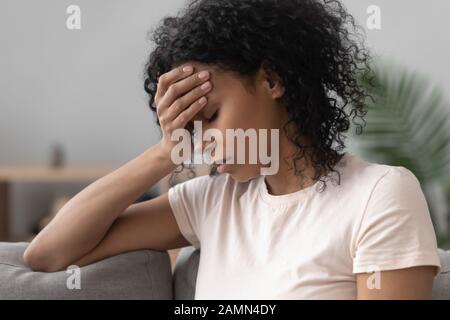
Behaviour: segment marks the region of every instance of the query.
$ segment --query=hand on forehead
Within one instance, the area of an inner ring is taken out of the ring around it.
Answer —
[[[208,114],[209,109],[211,108],[214,103],[216,103],[215,99],[217,96],[217,92],[220,85],[221,77],[219,68],[213,65],[210,65],[197,62],[188,62],[184,64],[192,65],[194,68],[194,72],[200,72],[205,70],[209,72],[210,76],[209,75],[209,80],[212,85],[212,90],[205,95],[208,99],[208,102],[206,106],[203,110],[204,114]]]

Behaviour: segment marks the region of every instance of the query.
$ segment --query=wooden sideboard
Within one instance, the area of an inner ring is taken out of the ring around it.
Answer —
[[[18,182],[40,182],[45,183],[52,182],[67,183],[74,182],[95,181],[116,169],[112,166],[92,167],[77,167],[67,166],[69,167],[56,168],[32,166],[0,166],[0,241],[8,241],[8,229],[10,213],[10,194],[9,196],[11,184]]]
[[[11,184],[18,182],[39,182],[44,183],[53,182],[66,183],[77,182],[94,181],[106,175],[117,168],[111,166],[107,167],[65,167],[58,169],[43,167],[15,166],[6,167],[0,165],[0,241],[8,241],[8,229],[10,213],[9,193]],[[170,174],[158,182],[158,193],[166,193],[171,186],[170,181]],[[171,261],[172,272],[174,269],[175,263],[180,249],[167,250]],[[195,167],[195,175],[199,176],[208,174],[208,165],[200,165]],[[172,182],[176,184],[184,181],[188,179],[188,171],[186,169],[181,173],[176,175],[176,178]]]

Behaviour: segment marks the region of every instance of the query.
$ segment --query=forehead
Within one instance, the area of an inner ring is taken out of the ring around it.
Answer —
[[[212,104],[218,103],[219,98],[223,93],[223,91],[230,87],[230,83],[233,79],[230,78],[229,72],[227,72],[214,65],[203,64],[196,62],[189,62],[194,68],[194,72],[198,72],[206,70],[209,71],[210,75],[209,80],[212,84],[212,89],[209,93],[205,94],[208,99],[208,105],[205,107],[206,111],[210,108]]]
[[[208,100],[207,105],[195,116],[193,120],[201,118],[202,116],[207,118],[213,114],[217,107],[222,105],[225,98],[235,100],[237,96],[243,95],[248,92],[248,85],[242,77],[235,72],[229,70],[225,70],[214,64],[208,64],[195,61],[188,61],[182,64],[185,65],[192,65],[194,68],[194,72],[198,72],[206,70],[211,74],[209,80],[212,84],[212,89],[205,95]]]
[[[224,72],[216,66],[202,63],[189,61],[190,62],[183,63],[183,65],[193,65],[195,73],[206,70],[209,71],[210,75],[209,80],[212,84],[212,90],[205,95],[208,100],[207,104],[200,112],[196,114],[190,122],[190,125],[193,125],[193,121],[202,119],[211,114],[215,108],[215,106],[219,103],[221,94],[222,88],[226,87]]]
[[[202,64],[203,63],[193,62],[188,63],[191,64],[194,68],[194,72],[199,72],[204,70],[209,71],[210,75],[209,81],[213,84],[213,88],[216,84],[219,87],[216,89],[220,89],[221,85],[230,80],[227,76],[227,72],[222,70],[218,67],[214,65]]]
[[[199,72],[205,70],[210,71],[210,77],[209,79],[212,84],[212,90],[205,96],[212,102],[216,103],[220,96],[235,94],[243,90],[248,92],[248,87],[247,80],[242,77],[233,71],[221,69],[219,66],[212,64],[207,64],[194,61],[185,63],[193,66],[195,72]]]

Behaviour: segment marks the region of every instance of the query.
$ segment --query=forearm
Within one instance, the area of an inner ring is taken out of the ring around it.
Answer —
[[[60,210],[55,217],[36,237],[27,249],[28,252],[32,252],[40,257],[43,257],[56,268],[74,261],[95,247],[103,238],[117,217],[128,207],[144,192],[158,181],[175,169],[175,165],[159,150],[159,145],[155,145],[114,171],[92,183],[67,202]],[[40,259],[35,258],[35,262]]]

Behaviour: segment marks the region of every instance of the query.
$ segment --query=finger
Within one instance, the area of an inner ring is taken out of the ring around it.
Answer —
[[[170,121],[175,119],[181,112],[187,108],[197,100],[208,93],[212,89],[212,85],[210,81],[208,81],[189,91],[189,92],[175,100],[172,105],[168,108],[166,118]]]
[[[175,128],[184,128],[193,118],[200,110],[206,106],[207,102],[207,98],[204,96],[197,100],[186,109],[178,115],[178,116],[174,121],[173,119],[172,126]]]
[[[161,75],[158,79],[157,91],[155,100],[159,100],[167,92],[168,88],[171,84],[184,78],[192,74],[194,68],[190,65],[182,65],[182,66],[174,68],[168,72]]]
[[[170,85],[165,94],[161,99],[159,109],[164,110],[170,107],[176,99],[177,99],[200,84],[208,80],[211,74],[205,70],[200,72],[199,72]]]

